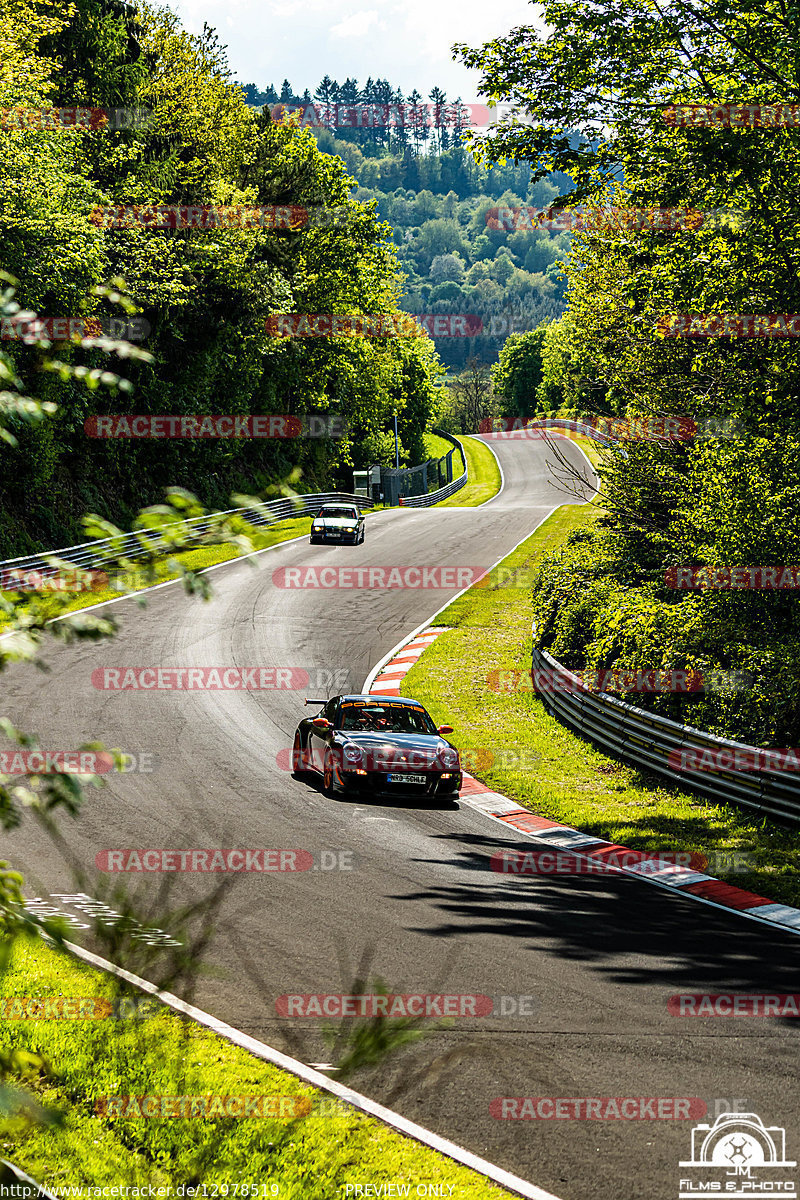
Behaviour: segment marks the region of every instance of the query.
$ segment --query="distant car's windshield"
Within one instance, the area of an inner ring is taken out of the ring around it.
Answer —
[[[435,735],[437,730],[429,715],[422,708],[393,704],[374,704],[356,701],[343,703],[340,709],[336,727],[347,732],[410,733]]]
[[[332,507],[328,508],[323,508],[318,515],[318,519],[329,517],[336,517],[357,519],[357,513],[355,509],[342,507]]]

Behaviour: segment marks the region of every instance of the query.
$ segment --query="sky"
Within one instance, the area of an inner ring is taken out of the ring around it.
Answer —
[[[408,94],[416,87],[426,98],[432,86],[441,86],[451,101],[460,95],[464,103],[477,102],[480,73],[453,61],[450,48],[455,40],[476,47],[508,32],[514,26],[534,23],[534,7],[523,0],[483,0],[470,6],[459,0],[368,0],[355,5],[349,0],[305,0],[299,5],[266,0],[171,0],[170,5],[189,32],[200,33],[204,22],[215,28],[221,42],[227,45],[232,77],[243,83],[255,83],[261,90],[271,83],[279,92],[283,78],[288,78],[298,96],[307,87],[313,93],[326,73],[341,83],[350,75],[363,84],[369,76],[385,78]]]

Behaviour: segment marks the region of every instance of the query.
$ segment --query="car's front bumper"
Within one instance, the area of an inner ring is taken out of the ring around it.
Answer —
[[[358,535],[358,529],[354,530],[335,530],[316,532],[311,532],[310,536],[312,541],[322,542],[356,542]]]
[[[425,784],[417,784],[389,782],[386,772],[369,772],[362,774],[339,768],[336,773],[336,781],[343,791],[364,794],[424,799],[431,798],[457,798],[462,785],[463,777],[461,771],[445,772],[415,772],[425,776],[426,780]]]

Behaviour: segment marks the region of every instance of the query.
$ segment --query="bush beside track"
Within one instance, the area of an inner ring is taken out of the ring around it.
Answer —
[[[487,678],[491,671],[531,671],[531,594],[527,588],[482,587],[470,589],[436,617],[435,624],[448,627],[404,677],[403,694],[422,701],[437,721],[453,724],[455,745],[482,745],[498,752],[508,747],[532,749],[540,755],[535,769],[502,767],[477,772],[483,782],[538,814],[618,844],[641,851],[745,852],[752,857],[752,872],[718,876],[739,887],[790,905],[800,906],[800,834],[726,806],[717,806],[608,757],[555,720],[531,691],[497,692],[488,689]],[[544,554],[560,546],[572,531],[591,528],[601,513],[588,506],[562,506],[537,531],[501,563],[504,568],[534,568]]]

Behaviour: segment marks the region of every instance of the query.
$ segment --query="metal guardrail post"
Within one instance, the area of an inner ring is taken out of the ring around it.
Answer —
[[[461,476],[433,492],[426,495],[403,498],[403,507],[427,507],[435,504],[441,500],[448,498],[463,487],[468,482],[468,474],[467,459],[461,443],[458,439],[442,430],[434,429],[434,433],[452,443],[454,447],[460,450],[464,466],[464,470]],[[452,465],[452,450],[447,458]]]

